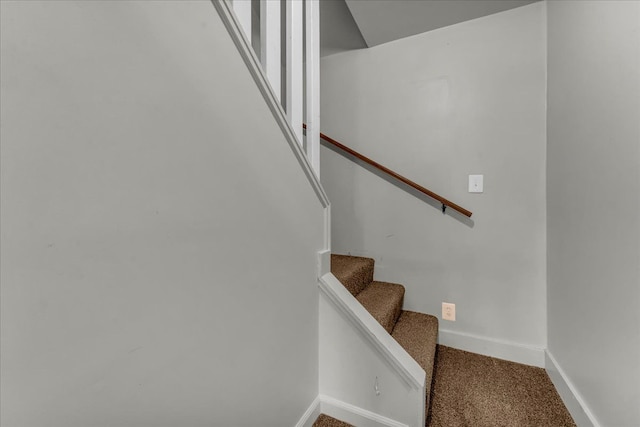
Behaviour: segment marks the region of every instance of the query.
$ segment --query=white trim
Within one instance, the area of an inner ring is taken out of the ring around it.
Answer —
[[[545,350],[546,362],[546,370],[550,378],[563,401],[577,425],[581,427],[601,427],[601,425],[581,395],[548,349]]]
[[[286,1],[285,4],[286,11],[285,15],[286,19],[286,98],[286,110],[287,116],[299,143],[302,147],[303,137],[303,60],[303,1]]]
[[[375,319],[366,310],[333,274],[327,273],[319,278],[319,286],[322,292],[327,296],[329,301],[343,313],[355,327],[355,328],[399,375],[406,384],[415,390],[424,390],[426,378],[426,373],[419,365]]]
[[[319,42],[320,36],[319,0],[305,0],[305,18],[306,32],[305,36],[306,46],[306,126],[306,145],[307,155],[311,164],[319,177],[320,175],[320,46]]]
[[[295,427],[312,427],[314,423],[320,414],[321,413],[320,398],[319,394],[313,401],[297,423]]]
[[[325,395],[320,395],[320,402],[321,412],[332,417],[359,427],[408,427],[407,425],[383,416],[353,405],[341,401]]]
[[[438,343],[450,347],[497,358],[543,368],[545,367],[545,359],[544,348],[538,347],[472,334],[448,330],[444,329],[440,329],[439,334]]]
[[[330,272],[331,262],[331,250],[323,250],[318,252],[318,276],[319,278]]]
[[[260,44],[262,65],[268,80],[278,101],[281,99],[281,72],[282,68],[281,59],[281,3],[278,1],[260,0]]]
[[[325,234],[324,239],[325,249],[331,251],[331,229],[332,231],[331,224],[331,206],[329,203],[325,206],[324,219]],[[317,276],[320,277],[322,276]]]
[[[250,41],[244,33],[233,11],[229,0],[212,0],[213,5],[219,14],[232,39],[271,111],[293,152],[296,159],[302,168],[316,195],[324,208],[329,207],[329,200],[317,176],[298,141],[293,129],[286,117],[285,113],[269,83],[258,59],[254,52]]]
[[[248,39],[251,40],[252,34],[252,7],[251,0],[232,0],[232,4],[234,13],[240,25]]]

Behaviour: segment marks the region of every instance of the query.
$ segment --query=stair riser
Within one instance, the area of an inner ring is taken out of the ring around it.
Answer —
[[[336,276],[350,292],[385,330],[390,334],[425,371],[427,383],[425,388],[426,396],[425,402],[426,406],[425,414],[428,414],[438,332],[438,320],[434,316],[402,310],[405,291],[403,285],[373,281],[374,261],[370,259],[356,257],[332,255],[332,270]]]
[[[375,263],[373,259],[367,258],[339,255],[332,254],[331,259],[331,270],[338,279],[353,296],[357,296],[367,285],[373,281]]]
[[[371,267],[362,268],[358,272],[347,288],[355,296],[362,292],[367,285],[373,281],[374,272],[373,264]]]
[[[401,312],[403,304],[405,289],[402,285],[390,283],[374,281],[367,286],[356,298],[365,308],[385,329],[390,335]]]

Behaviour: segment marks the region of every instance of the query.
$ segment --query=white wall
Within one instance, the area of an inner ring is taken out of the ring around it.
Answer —
[[[2,399],[1,424],[6,427],[57,426],[275,426],[294,425],[318,393],[318,297],[315,253],[323,247],[323,211],[319,202],[210,2],[1,2],[1,107]]]
[[[441,322],[441,342],[539,365],[543,363],[543,349],[546,345],[545,186],[545,19],[543,3],[538,3],[367,49],[322,58],[321,81],[323,132],[474,212],[473,221],[462,221],[459,216],[442,215],[439,205],[433,206],[326,148],[322,151],[322,181],[332,203],[333,251],[375,257],[377,279],[400,282],[406,286],[405,308],[440,315],[442,301],[456,303],[457,322]],[[467,175],[485,174],[485,193],[467,194]]]
[[[592,421],[608,427],[640,426],[640,270],[640,60],[640,2],[588,1],[577,2],[551,1],[548,5],[548,183],[548,300],[549,350],[592,416]]]

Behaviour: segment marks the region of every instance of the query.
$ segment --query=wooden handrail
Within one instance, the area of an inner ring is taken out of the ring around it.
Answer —
[[[387,174],[426,195],[442,203],[444,213],[445,207],[449,207],[454,210],[468,217],[472,217],[472,211],[467,210],[443,197],[410,180],[382,165],[376,162],[322,133],[320,133],[320,137],[327,142],[366,163]],[[302,126],[306,129],[306,125]]]

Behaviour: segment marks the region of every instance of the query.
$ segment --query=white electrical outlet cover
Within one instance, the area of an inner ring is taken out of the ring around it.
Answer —
[[[455,309],[455,305],[456,304],[443,302],[442,305],[442,319],[444,320],[455,321],[456,317]]]

